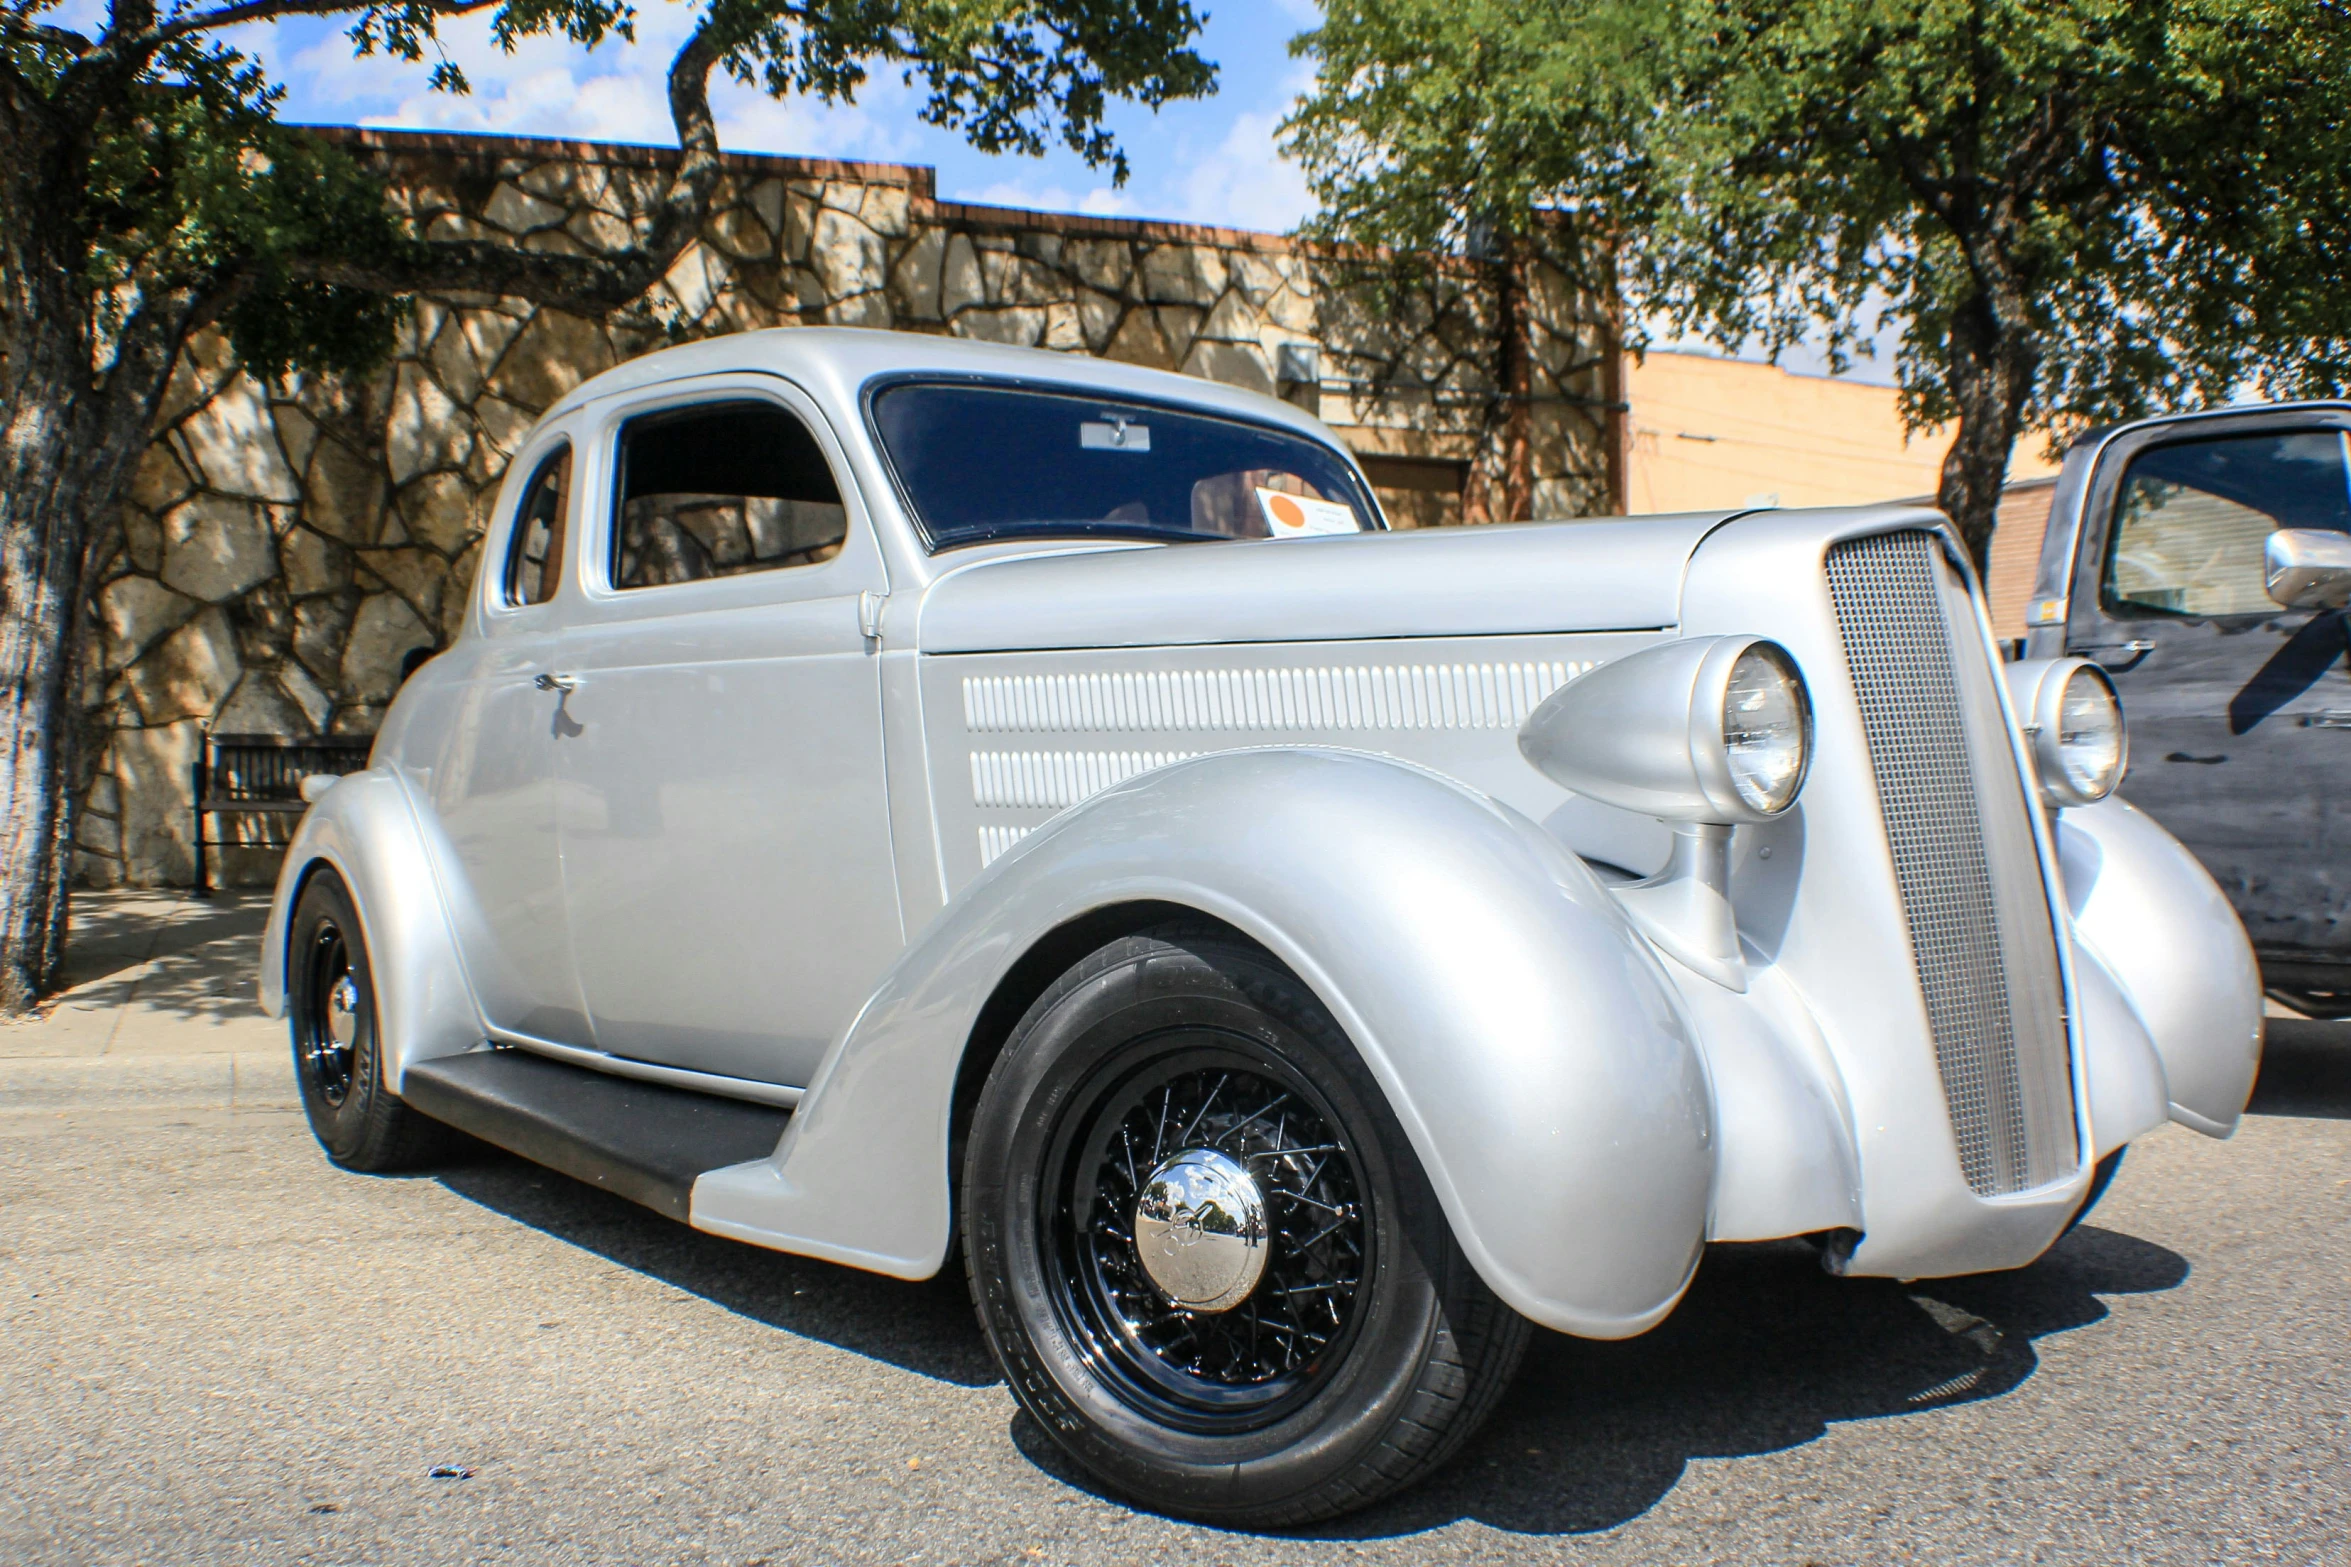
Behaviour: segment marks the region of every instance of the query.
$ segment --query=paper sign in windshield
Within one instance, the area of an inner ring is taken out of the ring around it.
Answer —
[[[1348,506],[1258,486],[1254,492],[1272,537],[1279,538],[1335,534],[1351,534],[1361,531],[1355,512]]]

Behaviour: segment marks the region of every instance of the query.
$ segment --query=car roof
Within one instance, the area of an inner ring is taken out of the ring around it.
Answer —
[[[829,383],[852,391],[879,375],[929,372],[1020,381],[1125,395],[1285,425],[1328,444],[1334,439],[1327,426],[1292,405],[1268,396],[1197,377],[1069,352],[1009,346],[949,336],[869,328],[781,327],[742,332],[656,350],[595,376],[561,398],[545,417],[553,418],[594,399],[682,378],[732,371],[770,371],[812,384]]]

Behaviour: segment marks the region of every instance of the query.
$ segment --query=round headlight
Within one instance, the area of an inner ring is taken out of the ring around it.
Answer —
[[[1744,804],[1764,815],[1777,815],[1793,803],[1807,773],[1812,736],[1812,717],[1805,685],[1788,654],[1774,642],[1758,641],[1747,646],[1734,662],[1725,688],[1722,709],[1722,740],[1732,782]]]
[[[2094,665],[2082,664],[2064,675],[2055,713],[2055,759],[2065,787],[2063,792],[2088,803],[2105,798],[2121,782],[2126,756],[2126,733],[2119,701],[2107,675]]]
[[[2005,666],[2013,705],[2024,728],[2045,799],[2059,807],[2085,806],[2106,798],[2120,784],[2128,765],[2128,739],[2121,707],[2110,678],[2102,668],[2080,657],[2027,661]]]

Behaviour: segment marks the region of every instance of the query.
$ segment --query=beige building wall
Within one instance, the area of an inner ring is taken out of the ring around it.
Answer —
[[[1627,362],[1626,387],[1630,406],[1626,476],[1626,509],[1635,514],[1706,510],[1746,505],[1821,506],[1932,496],[1950,434],[1944,428],[1911,435],[1903,428],[1894,389],[1687,352],[1655,351]],[[2020,442],[2009,472],[2011,483],[2054,475],[2037,437]]]

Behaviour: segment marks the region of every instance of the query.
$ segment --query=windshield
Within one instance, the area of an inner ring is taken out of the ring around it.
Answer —
[[[900,383],[884,389],[872,401],[877,432],[933,550],[1006,538],[1103,536],[1180,540],[1287,537],[1363,532],[1383,526],[1375,506],[1342,457],[1327,446],[1275,428],[1147,404],[1052,391],[966,384]]]

